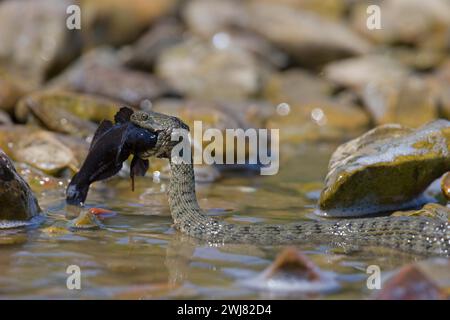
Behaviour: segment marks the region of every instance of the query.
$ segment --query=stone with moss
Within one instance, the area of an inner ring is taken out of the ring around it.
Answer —
[[[393,124],[380,126],[355,139],[340,146],[332,156],[329,165],[329,171],[325,180],[325,186],[321,194],[319,205],[322,214],[330,216],[354,216],[403,209],[418,204],[424,190],[435,180],[450,169],[450,122],[445,120],[437,120],[416,130]]]

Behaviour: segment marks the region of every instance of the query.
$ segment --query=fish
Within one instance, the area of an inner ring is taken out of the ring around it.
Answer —
[[[137,126],[129,120],[134,111],[127,107],[122,107],[114,117],[114,123],[109,120],[103,120],[100,124],[95,133],[90,146],[88,154],[80,169],[72,178],[66,190],[66,203],[72,205],[83,206],[88,194],[90,185],[94,182],[109,178],[117,174],[121,169],[124,163],[132,154],[133,156],[130,167],[130,176],[132,183],[131,187],[134,192],[134,176],[144,176],[149,168],[149,161],[138,156],[141,153],[155,146],[157,141],[157,133],[145,129]]]

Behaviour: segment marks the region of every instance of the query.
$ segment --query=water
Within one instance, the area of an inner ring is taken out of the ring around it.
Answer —
[[[385,275],[406,263],[420,259],[420,257],[390,252],[384,249],[343,251],[339,249],[316,245],[304,245],[298,247],[323,270],[333,275],[338,282],[338,288],[330,292],[313,294],[303,294],[261,291],[245,285],[246,281],[254,277],[268,266],[283,248],[278,246],[235,245],[211,246],[180,234],[173,229],[165,194],[166,180],[156,184],[151,177],[137,179],[135,193],[131,192],[129,179],[117,178],[95,185],[88,198],[88,205],[114,210],[117,214],[103,219],[103,230],[48,233],[45,228],[58,221],[67,221],[73,214],[64,204],[64,187],[43,188],[36,190],[41,207],[47,210],[47,221],[39,228],[0,231],[0,298],[79,298],[88,299],[103,298],[110,299],[197,298],[324,298],[328,299],[345,298],[368,299],[373,293],[366,287],[366,267],[373,264],[379,265]],[[336,146],[305,146],[283,151],[279,175],[269,177],[232,174],[213,184],[198,185],[199,203],[211,214],[235,223],[287,223],[302,219],[316,218],[313,213],[330,154]],[[67,275],[66,270],[69,265],[78,265],[81,270],[81,290],[69,290],[66,286]]]

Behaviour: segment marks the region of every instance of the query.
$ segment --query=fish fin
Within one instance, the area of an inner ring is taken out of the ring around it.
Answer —
[[[101,136],[107,131],[111,128],[113,127],[113,123],[111,121],[107,120],[103,120],[100,124],[96,131],[95,131],[94,135],[92,139],[91,145],[89,151],[95,143],[99,138]]]
[[[135,175],[140,176],[145,176],[146,173],[149,167],[149,162],[148,160],[144,160],[136,156],[134,156],[131,163],[130,168],[130,176],[132,184],[132,191],[134,191],[134,179]]]
[[[130,118],[131,116],[134,112],[131,108],[127,107],[122,107],[116,114],[114,117],[115,123],[125,123],[130,121]]]

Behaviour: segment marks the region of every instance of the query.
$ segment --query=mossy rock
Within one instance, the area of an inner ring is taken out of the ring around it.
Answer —
[[[319,206],[324,215],[335,216],[354,216],[401,209],[417,204],[417,200],[430,183],[450,169],[450,122],[445,120],[437,120],[416,130],[392,124],[380,126],[355,139],[340,146],[335,152],[330,160],[329,169],[319,202]]]

